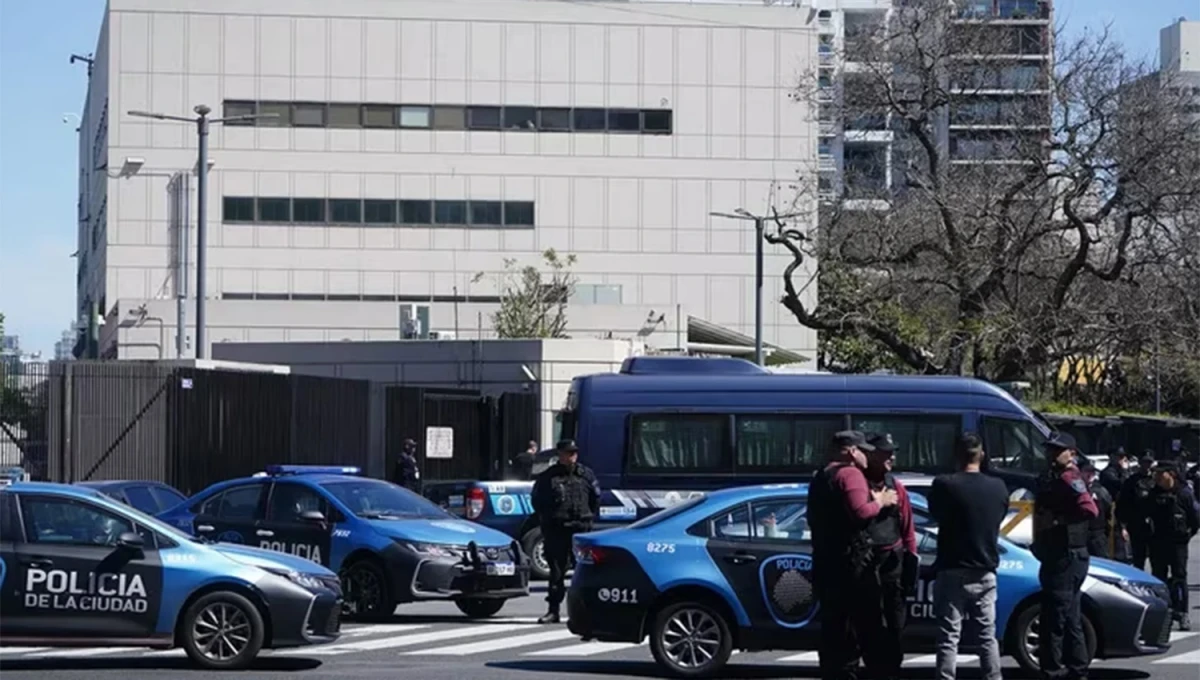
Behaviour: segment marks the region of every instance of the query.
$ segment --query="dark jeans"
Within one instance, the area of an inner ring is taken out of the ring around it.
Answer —
[[[565,582],[566,572],[571,568],[574,534],[590,531],[589,527],[564,526],[560,524],[545,524],[541,526],[543,540],[544,554],[549,566],[549,577],[547,601],[551,612],[558,612],[565,595]]]
[[[833,562],[828,562],[825,570],[818,567],[819,562],[814,561],[814,567],[819,570],[815,575],[819,604],[820,636],[818,652],[821,680],[856,680],[860,658],[858,630],[865,621],[854,586],[855,579],[849,573],[849,568],[839,572]]]
[[[904,656],[901,638],[906,621],[906,596],[901,584],[903,561],[903,549],[881,552],[876,557],[874,577],[865,579],[862,584],[867,610],[875,609],[880,615],[871,617],[866,629],[862,631],[864,661],[870,676],[879,680],[888,680],[899,677]]]
[[[1039,629],[1039,660],[1042,678],[1085,678],[1090,661],[1083,631],[1081,613],[1081,587],[1088,571],[1089,559],[1087,549],[1074,549],[1066,552],[1042,557],[1039,573],[1039,580],[1042,590]]]
[[[1153,575],[1167,584],[1170,595],[1171,609],[1177,617],[1188,613],[1189,601],[1187,578],[1188,544],[1170,540],[1162,542],[1152,542],[1150,546],[1150,558]]]
[[[1139,569],[1145,570],[1146,566],[1146,562],[1149,554],[1149,538],[1140,534],[1135,534],[1131,532],[1130,537],[1131,564]]]
[[[883,680],[898,677],[903,655],[900,639],[906,618],[905,602],[906,596],[901,585],[902,567],[902,551],[890,551],[877,556],[869,567],[860,571],[842,563],[840,570],[822,571],[817,578],[820,624],[819,662],[822,680],[853,680],[857,677],[860,658],[865,662],[869,676]]]

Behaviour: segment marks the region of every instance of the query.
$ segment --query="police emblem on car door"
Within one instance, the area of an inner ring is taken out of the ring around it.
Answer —
[[[266,518],[256,526],[254,546],[295,555],[328,566],[330,562],[332,527],[337,518],[331,516],[337,512],[317,490],[305,485],[293,482],[277,482],[272,485],[267,505]]]
[[[163,589],[163,575],[154,533],[107,509],[80,499],[24,494],[19,498],[26,537],[14,550],[16,564],[10,564],[6,582],[4,607],[5,634],[32,636],[94,636],[98,630],[113,638],[146,638],[155,633]]]

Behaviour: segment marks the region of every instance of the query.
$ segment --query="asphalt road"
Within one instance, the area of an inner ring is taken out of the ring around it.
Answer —
[[[580,642],[562,626],[540,626],[534,621],[544,610],[544,587],[532,597],[510,602],[496,618],[485,622],[468,622],[449,604],[407,605],[399,608],[392,623],[346,626],[342,639],[334,645],[266,653],[253,670],[231,676],[259,680],[289,678],[293,680],[418,678],[422,680],[507,680],[618,679],[659,677],[647,646]],[[194,671],[181,651],[155,652],[123,649],[45,650],[0,647],[0,672],[6,680],[126,680],[163,676],[204,680],[227,679],[232,675]],[[1162,656],[1097,662],[1091,670],[1091,680],[1196,680],[1200,659],[1200,632],[1175,633],[1171,653]],[[725,677],[754,679],[817,678],[816,653],[775,653],[737,654]],[[1189,574],[1194,619],[1200,624],[1200,540],[1196,540],[1190,555]],[[932,675],[932,657],[912,655],[906,661],[905,678],[922,679]],[[977,663],[968,657],[960,662],[959,677],[979,678]],[[1006,658],[1005,678],[1030,678]]]

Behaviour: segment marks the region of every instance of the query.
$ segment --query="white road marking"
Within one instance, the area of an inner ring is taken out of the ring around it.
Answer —
[[[923,655],[905,659],[902,665],[909,666],[935,666],[937,657],[935,653],[928,655]],[[960,654],[957,657],[957,666],[972,665],[976,665],[980,662],[978,655]]]
[[[341,629],[341,638],[352,637],[362,637],[376,635],[387,635],[414,629],[414,626],[419,624],[370,624]]]
[[[1166,664],[1189,665],[1193,666],[1200,665],[1200,649],[1188,652],[1166,657],[1162,659],[1156,660],[1150,663],[1157,665],[1160,664]]]
[[[415,651],[404,653],[408,655],[430,655],[463,656],[516,648],[522,646],[563,640],[577,637],[576,633],[563,629],[552,630],[477,642]]]
[[[819,663],[819,653],[815,651],[810,651],[777,659],[776,662],[789,663]]]
[[[52,651],[30,654],[29,657],[34,658],[61,658],[84,657],[102,655],[112,655],[124,653],[134,655],[140,655],[144,653],[144,648],[128,647],[104,647],[100,648],[75,648]]]
[[[1174,643],[1195,636],[1200,635],[1200,632],[1192,631],[1185,632],[1181,631],[1172,631],[1169,638],[1170,642]]]
[[[49,650],[52,648],[42,647],[0,647],[0,655],[13,654],[19,654],[36,652]]]
[[[481,637],[495,633],[502,633],[529,629],[525,624],[484,624],[471,626],[454,628],[346,643],[339,643],[332,645],[301,648],[285,651],[280,654],[306,656],[329,655],[337,655],[354,652],[372,651],[436,643],[468,637]]]
[[[620,651],[641,646],[635,643],[588,642],[559,648],[526,653],[525,656],[551,656],[584,657],[611,652]]]

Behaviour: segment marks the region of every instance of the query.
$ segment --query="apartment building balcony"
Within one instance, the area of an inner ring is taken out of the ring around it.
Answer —
[[[1035,23],[1049,23],[1052,18],[1051,3],[1047,0],[968,0],[957,9],[956,21],[962,23],[989,21],[993,22],[1016,23],[1024,22]]]

